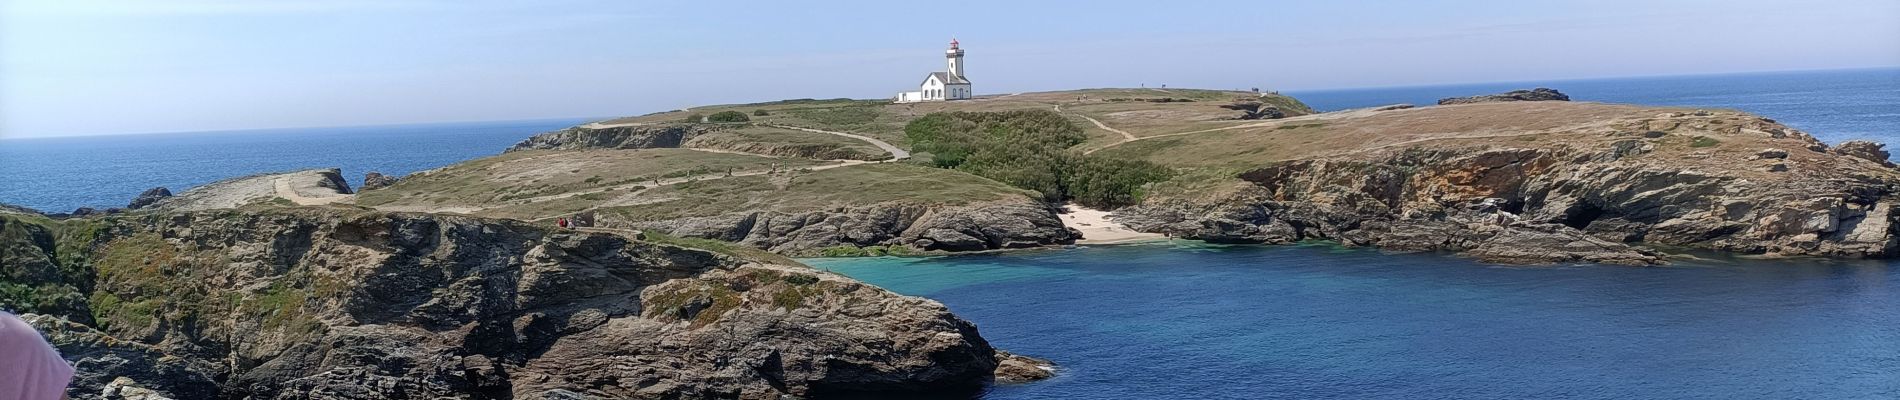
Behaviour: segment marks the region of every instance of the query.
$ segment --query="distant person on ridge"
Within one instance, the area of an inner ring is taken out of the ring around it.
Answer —
[[[75,371],[39,333],[24,321],[8,312],[0,311],[0,400],[52,400],[65,398],[65,390]]]

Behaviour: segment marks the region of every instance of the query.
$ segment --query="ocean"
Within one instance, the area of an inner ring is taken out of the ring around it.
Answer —
[[[162,185],[176,191],[236,176],[301,169],[339,167],[354,186],[360,184],[364,173],[374,171],[398,176],[498,153],[510,145],[533,134],[583,123],[585,118],[526,121],[233,131],[20,139],[0,139],[0,203],[20,205],[50,212],[70,211],[79,207],[122,207],[143,190]],[[1438,98],[1483,94],[1540,86],[1556,88],[1575,100],[1740,109],[1773,118],[1833,143],[1854,138],[1900,143],[1900,68],[1878,69],[1504,83],[1294,92],[1287,92],[1319,110],[1337,110],[1399,103],[1434,104]]]
[[[1734,109],[1761,115],[1809,133],[1830,144],[1852,139],[1868,139],[1900,146],[1900,68],[1786,72],[1494,83],[1295,92],[1286,92],[1318,110],[1329,111],[1404,103],[1423,106],[1436,104],[1437,99],[1543,87],[1557,89],[1577,101],[1585,101]]]
[[[230,131],[15,139],[0,140],[0,203],[24,206],[47,212],[68,212],[80,207],[122,207],[148,188],[163,186],[177,193],[189,188],[229,178],[261,173],[339,167],[353,188],[361,185],[364,174],[373,171],[398,176],[496,154],[533,134],[560,129],[586,122],[582,119],[553,119],[549,120]]]
[[[1900,270],[1882,262],[1707,260],[1651,268],[1616,266],[1505,267],[1439,254],[1393,254],[1315,244],[1284,246],[1212,246],[1166,243],[928,258],[813,259],[806,262],[902,293],[936,299],[975,324],[994,347],[1052,360],[1059,365],[1058,376],[1047,382],[993,387],[986,399],[1838,399],[1900,398]]]

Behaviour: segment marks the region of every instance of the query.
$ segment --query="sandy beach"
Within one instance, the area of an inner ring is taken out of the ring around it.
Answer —
[[[1102,244],[1125,243],[1165,239],[1164,235],[1152,233],[1144,233],[1131,230],[1119,223],[1114,222],[1108,219],[1109,212],[1073,204],[1063,206],[1066,211],[1059,215],[1065,226],[1075,229],[1081,232],[1084,237],[1075,244]]]

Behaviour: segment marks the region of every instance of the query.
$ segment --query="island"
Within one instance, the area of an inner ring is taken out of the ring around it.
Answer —
[[[375,174],[354,191],[334,168],[241,177],[176,193],[154,188],[122,209],[47,214],[15,207],[0,208],[0,304],[21,311],[67,355],[81,360],[74,390],[182,398],[411,397],[533,398],[664,397],[768,398],[857,394],[978,393],[984,386],[1045,379],[1060,367],[992,347],[974,326],[932,300],[905,296],[803,265],[791,257],[933,255],[1153,239],[1266,244],[1319,240],[1398,251],[1449,252],[1504,264],[1594,263],[1660,266],[1688,251],[1853,258],[1895,257],[1895,187],[1900,174],[1880,144],[1859,141],[1831,144],[1767,118],[1737,111],[1578,102],[1551,88],[1323,113],[1273,92],[1135,88],[1009,94],[950,101],[796,100],[709,106],[594,122],[530,137],[500,154],[400,177]]]

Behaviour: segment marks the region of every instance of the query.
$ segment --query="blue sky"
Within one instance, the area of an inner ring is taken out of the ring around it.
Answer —
[[[1168,84],[1172,87],[1310,89],[1526,80],[1900,66],[1900,0],[1788,1],[1286,1],[1222,2],[1094,1],[832,2],[364,0],[0,0],[0,137],[13,137],[630,115],[702,104],[831,97],[881,98],[912,87],[923,73],[942,69],[941,49],[952,36],[966,44],[969,75],[981,93]]]

